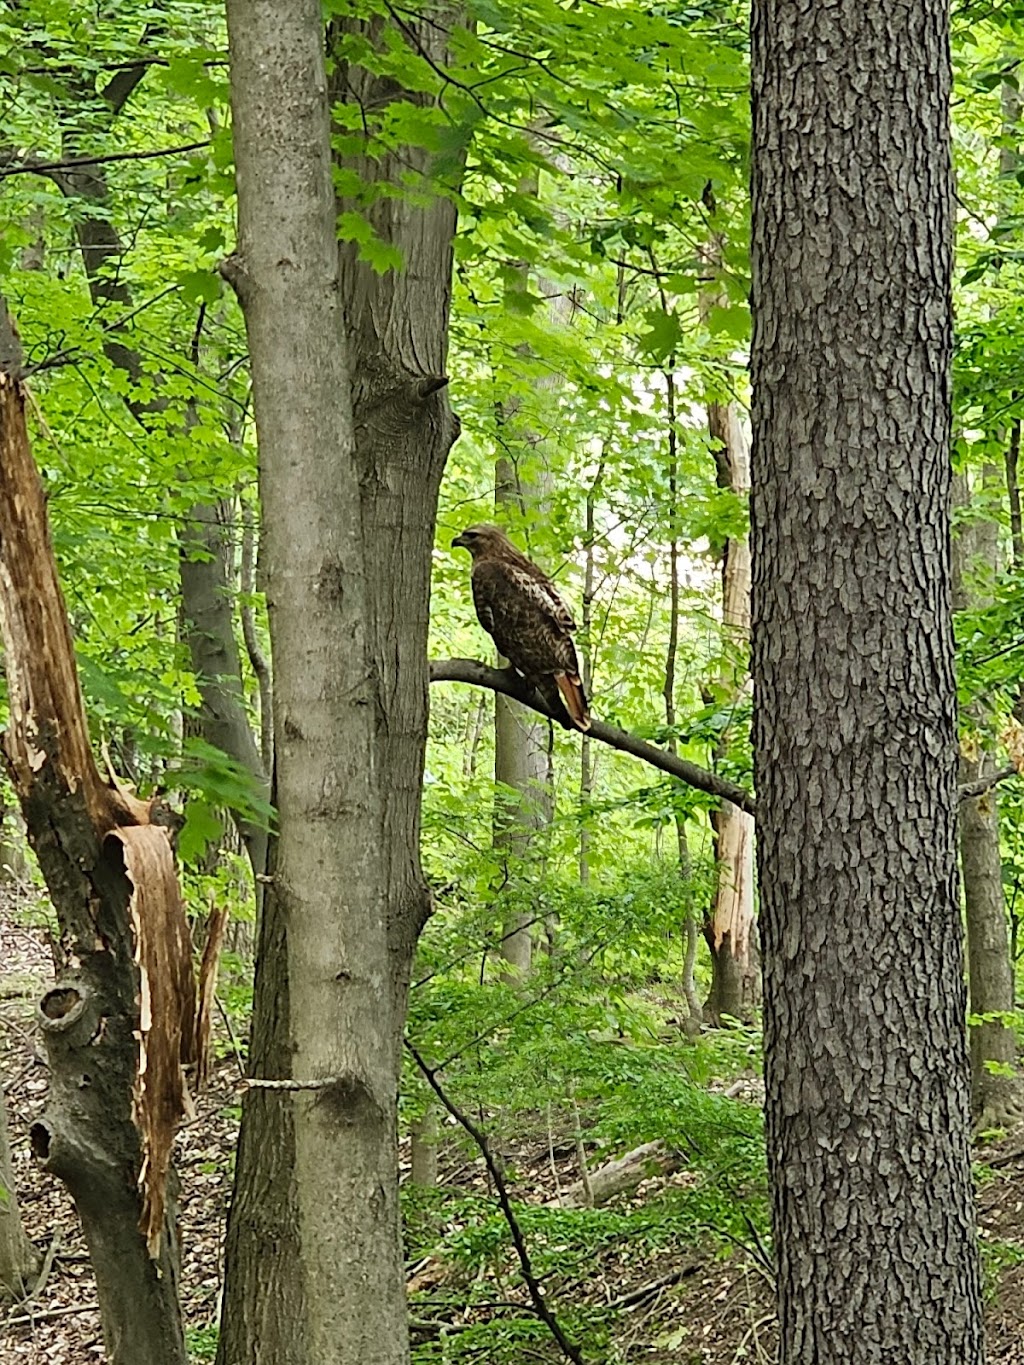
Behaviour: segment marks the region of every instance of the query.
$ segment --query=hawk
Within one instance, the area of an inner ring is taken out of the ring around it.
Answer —
[[[478,619],[504,657],[525,679],[540,691],[550,703],[556,702],[559,692],[574,727],[584,732],[590,728],[588,704],[580,677],[572,634],[576,628],[571,614],[547,576],[512,544],[502,529],[492,525],[474,525],[453,539],[452,547],[464,547],[472,554],[472,591]],[[557,694],[550,685],[552,680],[557,686]]]

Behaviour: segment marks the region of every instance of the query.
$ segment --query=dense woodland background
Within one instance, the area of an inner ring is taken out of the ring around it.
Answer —
[[[330,0],[328,57],[338,236],[367,280],[407,279],[408,261],[386,227],[441,199],[456,221],[447,363],[435,371],[461,428],[444,467],[432,561],[429,639],[434,681],[422,797],[422,860],[433,901],[413,962],[399,1111],[405,1264],[414,1362],[556,1360],[566,1355],[536,1296],[587,1361],[736,1361],[774,1358],[769,1200],[762,1120],[760,980],[751,816],[604,740],[564,731],[444,660],[497,661],[471,610],[467,559],[449,544],[466,524],[497,519],[552,577],[575,612],[585,681],[599,721],[752,792],[749,514],[750,66],[745,7],[475,2],[469,25],[398,6]],[[183,814],[175,843],[198,956],[212,912],[228,913],[213,1018],[213,1076],[180,1140],[186,1342],[195,1362],[217,1354],[221,1252],[252,1009],[257,910],[271,819],[272,689],[249,355],[234,259],[237,209],[225,19],[216,6],[173,0],[159,7],[28,0],[0,8],[0,289],[21,336],[32,448],[41,476],[94,749],[112,773]],[[956,249],[953,383],[954,593],[962,789],[960,840],[970,973],[972,1096],[991,1360],[1024,1360],[1024,1171],[1009,1135],[1024,1112],[1018,1067],[1024,864],[1021,787],[1024,551],[1018,471],[1023,400],[1021,70],[1024,10],[965,3],[952,13]],[[47,933],[60,937],[9,783],[2,788],[3,1076],[11,1111],[12,1201],[0,1213],[13,1305],[0,1324],[0,1359],[67,1361],[101,1356],[94,1292],[66,1193],[31,1165],[26,1136],[47,1087],[33,1003],[48,980]],[[372,554],[404,579],[382,514]],[[634,1177],[606,1190],[607,1164],[626,1156]],[[521,1239],[537,1294],[523,1290]],[[449,26],[443,61],[429,34]]]

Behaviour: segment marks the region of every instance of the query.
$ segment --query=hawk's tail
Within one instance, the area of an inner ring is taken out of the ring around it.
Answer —
[[[555,679],[569,715],[575,727],[582,732],[589,730],[591,724],[587,700],[582,683],[578,675],[574,673],[555,673]]]

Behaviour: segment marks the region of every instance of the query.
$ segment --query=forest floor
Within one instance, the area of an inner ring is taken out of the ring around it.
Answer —
[[[75,1365],[104,1359],[94,1284],[77,1218],[61,1184],[37,1170],[28,1153],[27,1129],[46,1101],[46,1065],[34,1022],[34,1005],[53,971],[43,929],[26,927],[26,904],[0,894],[0,1075],[7,1083],[14,1167],[23,1221],[45,1267],[42,1281],[29,1301],[0,1308],[0,1365]],[[775,1334],[770,1287],[755,1258],[739,1250],[728,1256],[698,1245],[647,1254],[611,1243],[589,1266],[586,1280],[571,1287],[574,1304],[615,1310],[605,1360],[661,1365],[734,1365],[775,1360]],[[238,1063],[229,1049],[196,1105],[196,1115],[179,1136],[177,1162],[182,1187],[181,1217],[183,1305],[193,1361],[213,1360],[220,1293],[219,1267],[239,1110]],[[1024,1144],[1019,1140],[980,1151],[979,1207],[985,1255],[989,1365],[1024,1365]],[[577,1178],[574,1154],[563,1144],[564,1158],[553,1160],[548,1141],[525,1134],[503,1150],[516,1169],[516,1194],[542,1205],[554,1199],[557,1185]],[[412,1266],[414,1338],[443,1330],[464,1331],[470,1317],[451,1312],[453,1277],[448,1267],[427,1261]],[[442,1150],[442,1179],[478,1192],[486,1190],[477,1162],[454,1144]],[[665,1181],[686,1181],[686,1172],[654,1178],[627,1197],[633,1204],[651,1197]],[[534,1340],[529,1358],[554,1362],[560,1358],[552,1342]],[[511,1275],[498,1297],[523,1302]]]

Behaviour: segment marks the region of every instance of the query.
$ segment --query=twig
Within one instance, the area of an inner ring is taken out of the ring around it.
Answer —
[[[245,1065],[238,1040],[226,1009],[219,996],[215,994],[215,1000],[222,1019],[226,1027],[233,1050],[240,1080],[247,1083],[249,1079],[246,1075]]]
[[[243,1089],[260,1089],[293,1092],[304,1092],[330,1089],[347,1084],[344,1077],[332,1076],[306,1081],[291,1079],[274,1079],[242,1077],[240,1083]]]
[[[697,1273],[701,1268],[701,1262],[692,1262],[656,1280],[609,1301],[603,1306],[609,1310],[618,1310],[633,1306],[661,1290],[671,1286]]]
[[[152,159],[185,153],[205,148],[211,145],[211,139],[168,148],[143,151],[118,153],[89,157],[73,158],[50,162],[27,161],[21,164],[0,169],[0,179],[20,174],[37,173],[48,173],[56,171],[72,171],[78,168],[114,162]]]
[[[584,1365],[581,1349],[566,1336],[557,1319],[547,1305],[540,1285],[533,1272],[531,1261],[519,1223],[512,1208],[503,1175],[491,1152],[485,1135],[453,1102],[438,1081],[436,1071],[428,1066],[415,1046],[406,1038],[405,1045],[428,1083],[448,1111],[476,1143],[496,1190],[500,1207],[508,1225],[513,1244],[519,1260],[521,1274],[535,1312],[548,1328],[565,1357],[576,1365]]]
[[[16,1317],[8,1317],[3,1324],[8,1327],[14,1326],[33,1325],[41,1321],[52,1320],[86,1312],[99,1312],[99,1303],[87,1303],[38,1312]]]
[[[962,785],[958,789],[958,796],[961,801],[977,797],[982,795],[994,786],[1010,777],[1017,775],[1018,770],[1013,764],[986,775],[969,784]]]
[[[42,1294],[47,1284],[60,1243],[60,1230],[56,1229],[54,1233],[44,1258],[36,1281],[31,1291],[21,1302],[27,1304],[39,1298]]]

